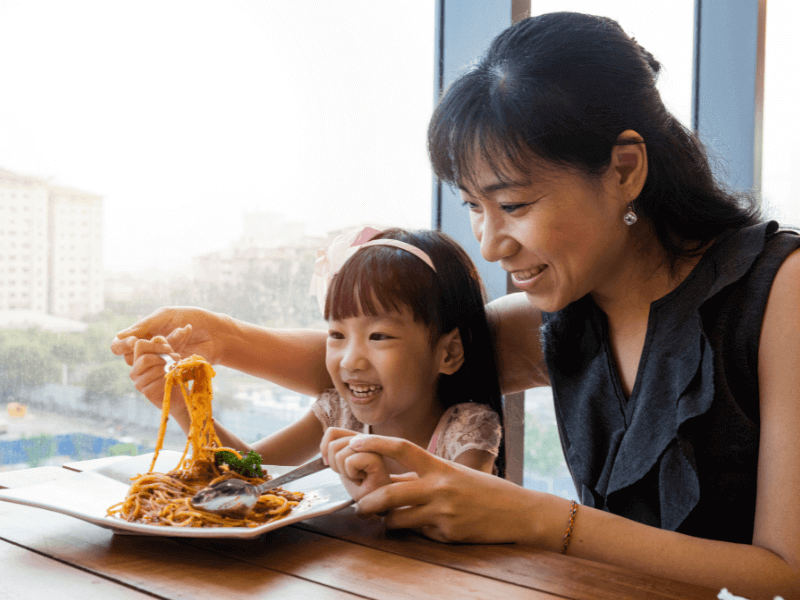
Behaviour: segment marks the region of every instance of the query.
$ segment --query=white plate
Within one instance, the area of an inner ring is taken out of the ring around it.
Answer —
[[[123,500],[130,486],[130,478],[148,471],[153,454],[149,453],[52,481],[14,489],[0,489],[0,500],[26,505],[62,513],[125,534],[177,537],[206,538],[253,538],[275,529],[310,518],[334,512],[352,504],[352,500],[335,473],[327,469],[283,486],[286,490],[303,492],[306,496],[286,517],[254,528],[232,527],[206,527],[202,528],[161,526],[132,523],[106,515],[106,508]],[[162,451],[155,466],[155,472],[166,472],[175,468],[181,456],[178,451]],[[269,474],[276,476],[294,468],[285,466],[265,466]]]

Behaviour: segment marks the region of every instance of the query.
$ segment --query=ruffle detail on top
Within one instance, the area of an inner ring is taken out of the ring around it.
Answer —
[[[462,453],[471,449],[483,450],[496,457],[499,453],[502,431],[499,415],[487,405],[478,403],[468,402],[451,406],[441,417],[439,426],[442,432],[435,450],[435,454],[453,462]]]
[[[553,388],[556,413],[566,458],[582,502],[660,528],[676,531],[700,500],[700,485],[694,447],[684,431],[684,423],[708,412],[715,398],[715,369],[714,352],[702,319],[703,305],[747,274],[764,248],[765,240],[778,230],[778,223],[770,222],[745,228],[717,242],[708,250],[685,280],[672,292],[651,304],[645,343],[634,387],[626,402],[608,341],[606,316],[587,296],[556,313],[544,313],[541,338]]]
[[[335,388],[330,388],[323,391],[323,392],[312,405],[311,409],[322,424],[324,431],[331,427],[335,427],[361,433],[368,433],[368,428],[356,418],[345,401],[341,397]]]

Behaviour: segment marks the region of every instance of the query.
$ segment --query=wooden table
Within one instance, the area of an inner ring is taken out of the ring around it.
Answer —
[[[119,599],[195,599],[200,598],[229,599],[278,598],[307,600],[334,598],[402,599],[422,598],[499,600],[509,598],[604,600],[635,599],[710,600],[716,598],[717,590],[632,573],[616,567],[516,545],[450,545],[434,542],[414,533],[387,531],[379,519],[360,520],[351,508],[279,529],[253,540],[202,541],[186,539],[117,535],[106,529],[61,514],[0,501],[0,598]],[[30,484],[38,478],[56,475],[52,467],[16,473]],[[81,463],[71,463],[73,469],[81,469]]]

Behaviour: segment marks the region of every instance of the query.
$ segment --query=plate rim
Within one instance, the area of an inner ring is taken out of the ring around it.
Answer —
[[[103,466],[73,473],[67,477],[15,488],[0,489],[0,501],[4,501],[63,514],[93,524],[123,535],[140,535],[154,537],[162,537],[236,539],[248,539],[258,537],[270,531],[297,523],[307,519],[332,513],[352,505],[354,502],[340,482],[330,482],[303,489],[300,481],[295,491],[302,491],[306,494],[316,494],[327,489],[335,488],[339,491],[345,491],[346,498],[325,507],[314,510],[312,505],[307,509],[280,519],[254,527],[175,527],[128,522],[112,516],[98,517],[26,498],[15,497],[15,493],[42,486],[49,486],[93,476],[109,480],[124,486],[123,482],[98,472]],[[264,465],[268,469],[285,470],[292,467],[277,465]],[[152,457],[152,452],[132,458]]]

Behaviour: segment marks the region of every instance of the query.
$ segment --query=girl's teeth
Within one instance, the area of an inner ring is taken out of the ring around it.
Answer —
[[[358,398],[365,398],[370,396],[374,394],[381,389],[382,386],[378,385],[348,385],[353,395]]]

